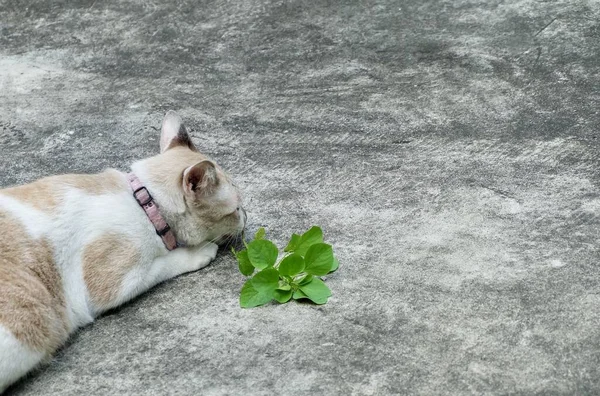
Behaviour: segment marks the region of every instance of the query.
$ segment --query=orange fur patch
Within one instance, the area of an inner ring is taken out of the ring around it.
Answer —
[[[53,184],[53,177],[49,177],[26,185],[0,190],[3,195],[7,195],[23,203],[28,204],[41,211],[50,212],[57,207],[59,200],[59,196]]]
[[[60,205],[62,194],[65,188],[73,188],[81,190],[91,195],[98,195],[118,192],[129,187],[118,171],[111,169],[99,174],[91,175],[81,175],[71,174],[47,177],[26,185],[9,188],[0,191],[0,193],[16,199],[21,202],[28,204],[39,210],[46,212],[51,212]]]
[[[129,188],[125,178],[122,177],[121,173],[113,169],[109,169],[100,174],[90,175],[72,175],[55,176],[63,185],[82,190],[88,194],[93,195],[100,195],[104,194],[115,193]]]
[[[0,241],[0,323],[10,330],[16,338],[33,349],[51,354],[67,339],[69,331],[66,316],[66,310],[61,278],[53,258],[53,250],[49,242],[43,239],[37,240],[30,238],[20,222],[5,213],[0,212],[0,227],[3,231],[3,236]]]
[[[97,239],[85,247],[82,260],[84,277],[85,282],[92,301],[97,309],[108,309],[115,306],[115,302],[121,289],[122,282],[125,276],[141,259],[140,251],[129,241],[121,235],[111,234],[107,234]]]

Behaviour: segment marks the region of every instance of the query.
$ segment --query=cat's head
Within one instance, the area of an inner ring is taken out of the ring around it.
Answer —
[[[231,179],[220,166],[199,151],[192,141],[180,117],[172,110],[165,115],[162,125],[160,139],[160,154],[134,164],[133,170],[147,186],[160,206],[161,212],[173,229],[179,241],[192,246],[208,241],[223,243],[241,233],[245,226],[247,217],[242,205],[241,193]]]

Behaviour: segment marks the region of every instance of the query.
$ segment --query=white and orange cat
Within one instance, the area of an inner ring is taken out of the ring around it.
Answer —
[[[226,237],[239,234],[245,226],[246,216],[238,190],[221,168],[197,151],[177,113],[168,112],[163,121],[160,140],[160,154],[134,163],[129,174],[110,169],[96,175],[68,175],[48,177],[27,185],[0,190],[0,392],[49,357],[76,329],[93,321],[98,315],[127,301],[163,281],[206,266],[216,257],[219,241]]]

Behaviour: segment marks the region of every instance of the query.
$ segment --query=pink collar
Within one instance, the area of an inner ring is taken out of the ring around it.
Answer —
[[[134,173],[128,173],[127,178],[129,184],[133,192],[133,196],[140,206],[142,207],[150,221],[153,225],[157,233],[161,238],[166,248],[170,251],[178,247],[179,245],[173,232],[170,227],[160,213],[158,206],[149,192]]]

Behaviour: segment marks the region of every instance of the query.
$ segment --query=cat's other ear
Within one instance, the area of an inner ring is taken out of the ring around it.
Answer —
[[[183,189],[186,194],[198,196],[212,194],[218,185],[218,177],[216,168],[214,163],[208,160],[204,160],[186,169],[183,174]]]
[[[162,123],[160,142],[160,152],[163,153],[169,149],[180,146],[188,147],[190,149],[194,151],[198,151],[192,142],[185,126],[183,125],[182,120],[178,114],[171,110],[166,113]]]

